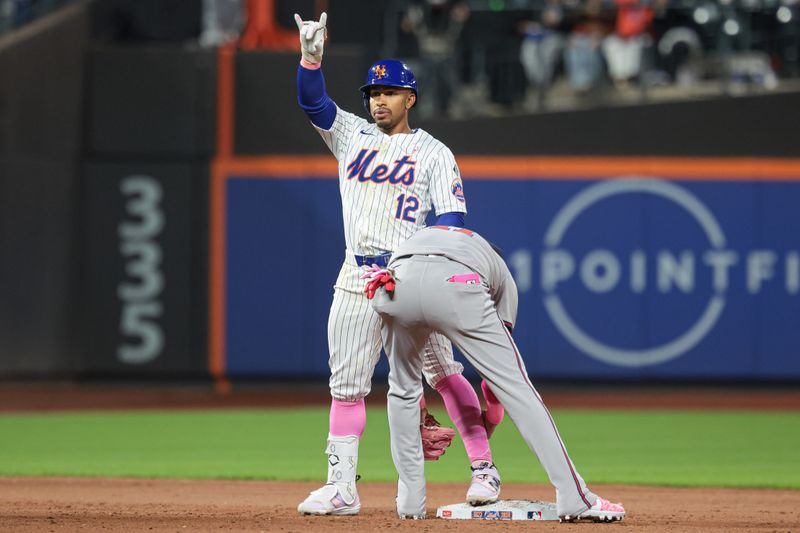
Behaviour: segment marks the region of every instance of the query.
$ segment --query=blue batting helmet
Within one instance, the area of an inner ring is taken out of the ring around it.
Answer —
[[[417,82],[413,71],[406,65],[402,62],[397,60],[388,59],[386,60],[381,60],[373,64],[368,71],[365,84],[359,88],[363,95],[363,104],[368,114],[369,112],[369,90],[374,86],[387,86],[410,89],[417,95]]]

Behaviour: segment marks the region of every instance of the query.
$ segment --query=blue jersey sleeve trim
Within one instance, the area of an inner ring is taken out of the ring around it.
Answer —
[[[452,226],[457,227],[465,227],[465,213],[461,212],[448,212],[440,215],[436,220],[436,225]]]
[[[328,130],[332,127],[337,111],[336,105],[326,92],[324,77],[320,69],[311,70],[299,65],[297,77],[298,102],[313,124],[321,129]]]

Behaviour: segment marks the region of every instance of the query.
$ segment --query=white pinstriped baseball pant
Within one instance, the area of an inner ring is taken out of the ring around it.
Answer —
[[[373,309],[363,292],[365,280],[360,279],[361,269],[349,258],[343,264],[336,282],[333,301],[329,314],[328,327],[329,365],[331,372],[329,383],[332,398],[342,401],[357,401],[370,393],[373,373],[381,352],[381,340],[380,319]],[[445,376],[462,373],[464,365],[454,360],[451,342],[441,334],[435,333],[428,339],[423,356],[423,373],[427,382],[433,387]]]

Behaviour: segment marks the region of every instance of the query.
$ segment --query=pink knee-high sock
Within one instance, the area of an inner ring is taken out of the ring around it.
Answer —
[[[492,392],[485,380],[481,380],[481,388],[486,402],[487,408],[486,417],[489,422],[493,424],[500,424],[504,417],[504,408],[503,406]]]
[[[345,436],[354,435],[361,438],[365,428],[366,422],[366,415],[364,399],[351,402],[332,399],[329,421],[329,431],[331,436]]]
[[[463,440],[470,462],[481,460],[493,461],[486,431],[482,421],[480,402],[472,386],[461,374],[454,374],[444,378],[437,383],[435,387],[442,397],[449,416],[456,426]]]

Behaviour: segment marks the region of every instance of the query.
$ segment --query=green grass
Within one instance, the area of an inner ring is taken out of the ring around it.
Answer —
[[[328,409],[138,412],[106,412],[0,415],[0,476],[23,475],[319,480],[326,476],[326,463],[323,451],[327,433]],[[800,413],[787,412],[555,411],[554,417],[579,473],[590,483],[629,483],[646,485],[800,488]],[[506,482],[547,482],[546,475],[509,420],[501,424],[492,440],[494,457]],[[369,409],[367,431],[361,441],[359,471],[364,481],[395,481],[396,475],[391,461],[385,410]],[[427,479],[434,482],[463,482],[467,475],[464,450],[458,440],[440,461],[427,464]],[[439,420],[446,418],[439,409]]]

